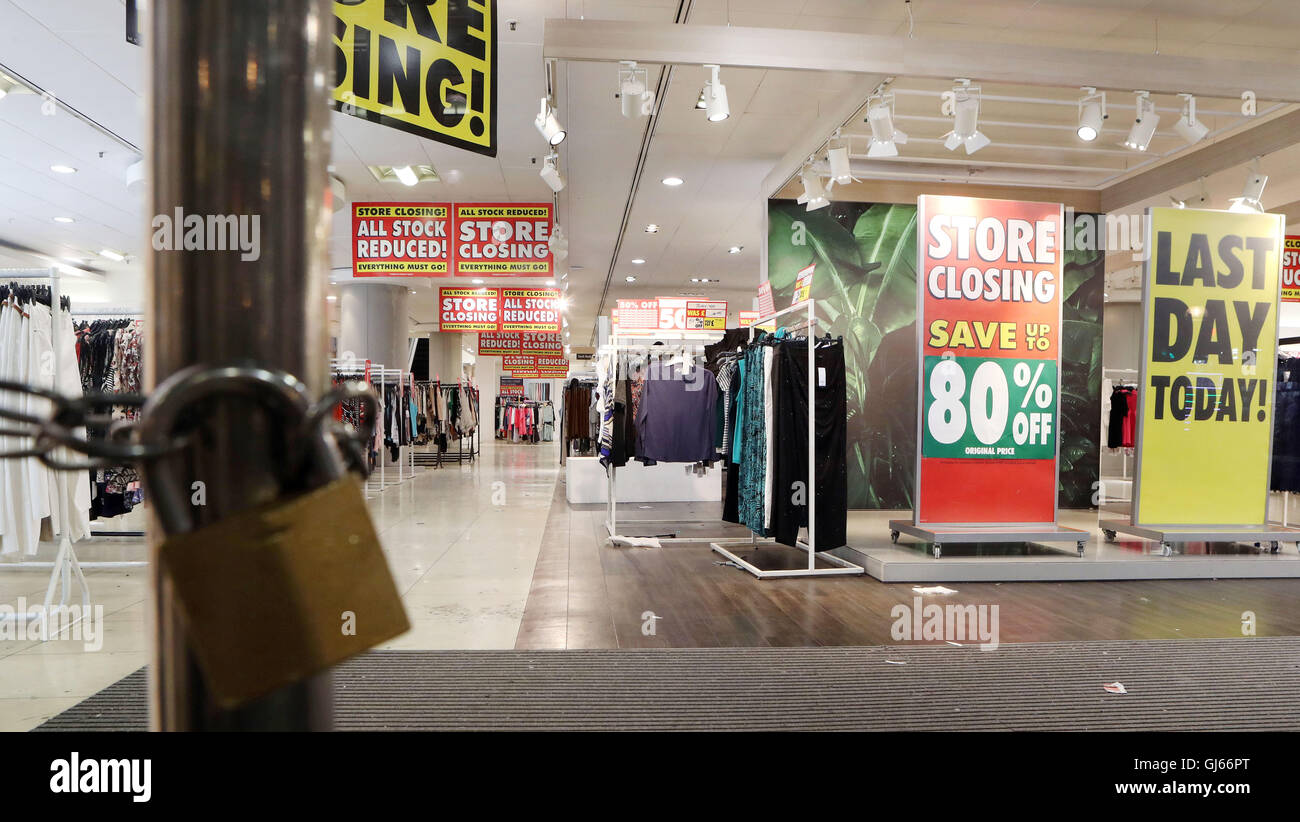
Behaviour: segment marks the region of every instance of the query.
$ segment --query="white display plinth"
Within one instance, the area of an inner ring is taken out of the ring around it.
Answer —
[[[722,498],[722,471],[717,464],[701,473],[694,471],[690,465],[679,463],[661,463],[649,467],[631,459],[626,465],[618,468],[618,502],[720,502]],[[597,457],[568,457],[566,461],[566,499],[571,504],[607,503],[608,482],[604,468]]]

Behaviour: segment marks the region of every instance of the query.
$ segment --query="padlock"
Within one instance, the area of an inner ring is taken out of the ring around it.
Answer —
[[[166,458],[146,461],[146,477],[168,536],[159,548],[160,571],[168,577],[200,668],[217,706],[228,710],[308,677],[408,630],[410,626],[356,479],[346,474],[328,411],[344,396],[357,396],[353,389],[340,389],[309,407],[304,386],[288,374],[232,365],[221,369],[186,369],[163,383],[145,408],[143,428],[170,442],[177,422],[191,408],[226,392],[258,397],[282,417],[298,419],[298,430],[287,432],[294,445],[285,476],[310,477],[318,487],[253,507],[196,528],[182,501],[184,494]]]

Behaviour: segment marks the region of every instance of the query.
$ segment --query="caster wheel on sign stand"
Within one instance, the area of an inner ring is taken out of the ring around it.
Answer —
[[[1077,552],[1079,557],[1083,557],[1085,552],[1085,547],[1086,543],[1083,541],[1079,541],[1077,544]]]
[[[1172,552],[1173,553],[1171,544],[1167,542],[1161,542],[1161,548],[1160,555],[1166,557],[1172,556]]]
[[[942,547],[940,543],[934,543],[932,547],[932,554],[935,559],[941,558],[942,554]]]
[[[1280,542],[1275,540],[1270,542],[1269,550],[1271,554],[1276,554],[1280,552]]]
[[[900,534],[900,532],[896,530],[892,530],[890,535],[892,543],[897,544]]]
[[[1116,531],[1107,529],[1103,529],[1103,535],[1106,541],[1112,543],[1116,541],[1117,535]]]

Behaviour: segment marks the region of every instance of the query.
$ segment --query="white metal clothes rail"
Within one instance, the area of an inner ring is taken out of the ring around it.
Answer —
[[[816,511],[817,488],[816,469],[816,391],[817,385],[815,359],[816,325],[815,300],[809,299],[803,302],[760,318],[750,326],[749,337],[751,343],[756,329],[782,316],[806,312],[807,332],[807,402],[808,413],[807,450],[807,511],[808,521],[806,542],[796,539],[796,547],[807,552],[807,568],[772,570],[762,569],[723,547],[721,540],[711,543],[711,549],[760,579],[858,575],[864,574],[866,569],[827,552],[821,557],[831,567],[817,566]],[[757,548],[758,537],[751,532],[750,543]]]
[[[704,336],[687,338],[672,334],[657,333],[641,335],[613,335],[604,349],[613,356],[613,366],[616,370],[620,363],[620,355],[625,339],[645,339],[660,342],[666,340],[678,341],[676,345],[657,345],[647,346],[648,350],[657,355],[670,354],[674,355],[689,352],[694,353],[706,343],[718,341]],[[627,539],[627,535],[619,535],[617,528],[617,467],[611,463],[606,466],[607,482],[607,513],[605,525],[609,538]],[[687,537],[656,537],[660,543],[677,543],[709,541],[716,544],[743,544],[752,541],[742,537],[713,537],[703,535]],[[634,524],[661,525],[667,524],[680,525],[715,523],[714,519],[703,520],[681,519],[635,519]],[[701,363],[692,363],[692,367],[703,368]],[[698,345],[687,345],[690,340],[698,341]],[[599,445],[597,441],[596,451],[599,457]]]

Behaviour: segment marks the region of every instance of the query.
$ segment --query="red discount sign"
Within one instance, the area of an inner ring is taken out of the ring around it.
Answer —
[[[439,293],[439,331],[452,332],[481,331],[496,331],[500,326],[499,292],[495,289],[471,288],[440,288]]]
[[[1300,302],[1300,236],[1290,235],[1285,237],[1282,266],[1281,299],[1285,302]]]
[[[553,289],[511,288],[500,288],[501,312],[500,331],[559,332],[562,324],[560,291]]]
[[[549,245],[552,226],[552,209],[550,203],[513,204],[509,203],[461,203],[454,206],[454,247],[455,273],[459,276],[549,276],[553,274],[552,256]]]
[[[356,277],[443,277],[451,274],[451,204],[427,203],[354,203],[352,215],[352,240],[354,273]]]

